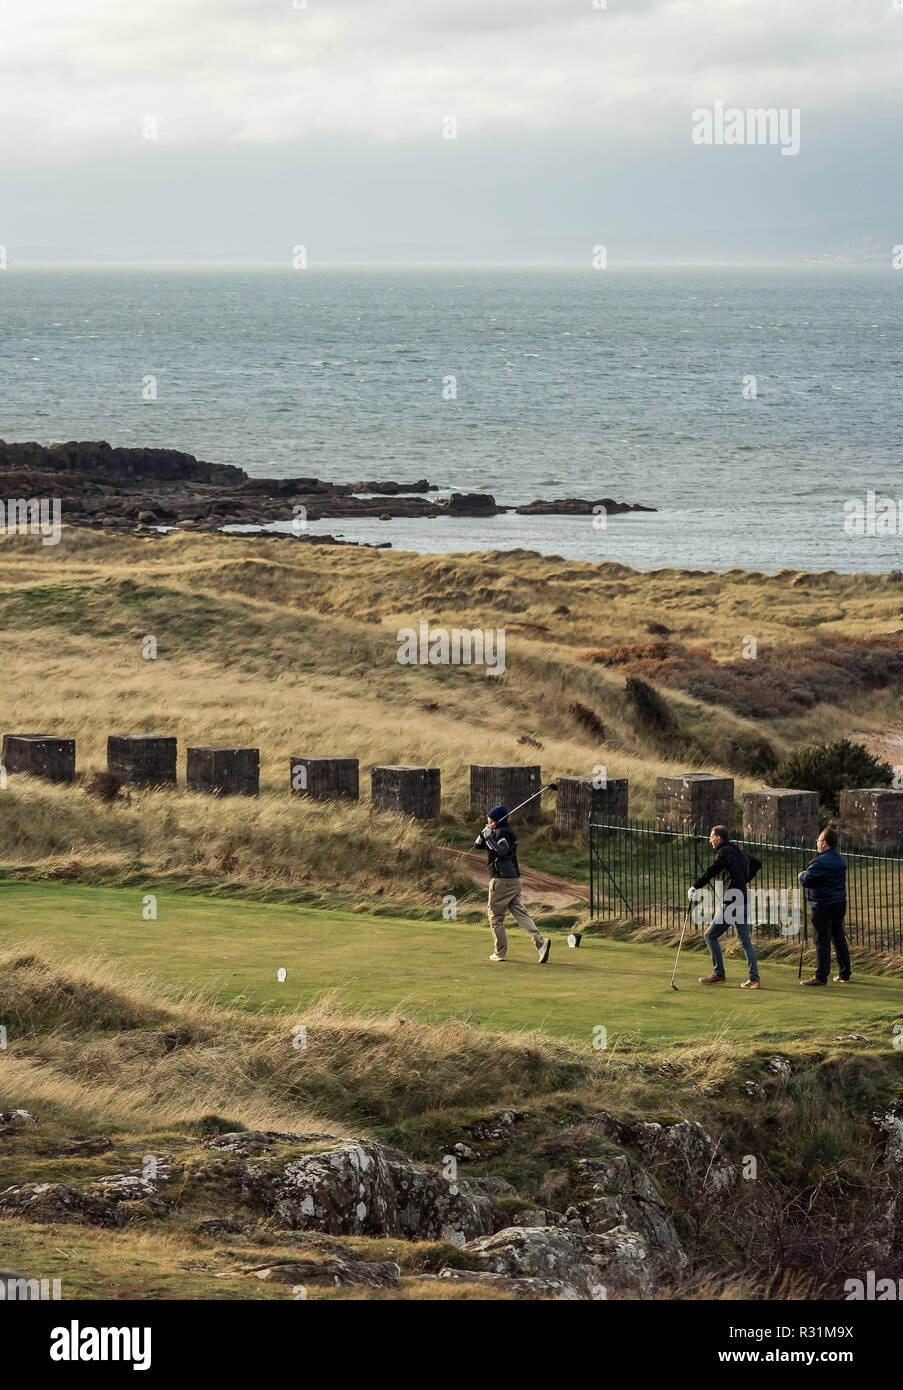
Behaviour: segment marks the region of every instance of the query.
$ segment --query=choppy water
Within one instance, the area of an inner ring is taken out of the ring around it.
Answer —
[[[610,496],[657,506],[657,514],[613,517],[602,532],[588,518],[520,517],[318,523],[315,529],[432,552],[523,546],[574,558],[615,559],[638,567],[903,569],[903,519],[894,534],[851,536],[844,530],[844,503],[868,492],[902,497],[903,272],[816,270],[485,271],[20,271],[0,272],[0,436],[9,439],[107,438],[113,444],[163,444],[269,476],[313,475],[338,481],[427,478],[446,489],[487,490],[512,505],[541,496]],[[744,399],[743,380],[756,376],[756,399]],[[442,398],[449,376],[456,377],[457,398]],[[157,400],[142,398],[150,376],[156,379]]]

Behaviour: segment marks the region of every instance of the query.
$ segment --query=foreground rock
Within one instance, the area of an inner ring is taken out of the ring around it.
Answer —
[[[903,1095],[892,1101],[883,1111],[873,1116],[873,1122],[886,1139],[884,1154],[885,1160],[890,1166],[903,1168]]]
[[[20,1217],[28,1220],[48,1223],[67,1222],[94,1226],[115,1227],[123,1225],[128,1218],[126,1209],[118,1203],[106,1200],[85,1190],[61,1183],[29,1183],[8,1188],[0,1194],[0,1214]]]
[[[481,1270],[511,1279],[528,1278],[536,1281],[535,1288],[553,1297],[568,1299],[603,1299],[613,1290],[644,1292],[649,1288],[649,1261],[642,1238],[634,1231],[619,1227],[604,1234],[580,1234],[573,1230],[556,1227],[534,1228],[507,1227],[491,1235],[471,1241],[463,1247],[474,1259]]]
[[[398,1151],[367,1141],[343,1141],[325,1152],[245,1164],[240,1178],[243,1197],[274,1217],[280,1225],[296,1230],[313,1230],[339,1235],[388,1235],[413,1240],[438,1239],[461,1245],[479,1235],[488,1233],[498,1224],[491,1198],[475,1184],[463,1181],[449,1182],[438,1172],[415,1163]]]
[[[296,1258],[262,1266],[246,1267],[238,1271],[243,1274],[255,1274],[258,1279],[264,1282],[286,1284],[295,1288],[299,1286],[328,1284],[334,1286],[393,1287],[397,1285],[401,1267],[395,1262],[363,1262],[336,1255],[319,1256]]]
[[[651,1249],[665,1253],[682,1263],[685,1257],[666,1203],[648,1174],[630,1160],[626,1153],[609,1156],[579,1160],[575,1165],[576,1183],[582,1199],[578,1204],[578,1209],[589,1233],[603,1234],[617,1230],[633,1232],[642,1238]]]

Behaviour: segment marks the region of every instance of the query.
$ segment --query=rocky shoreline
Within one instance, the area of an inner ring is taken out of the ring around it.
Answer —
[[[71,442],[46,446],[34,442],[10,443],[0,440],[0,491],[6,498],[59,498],[65,524],[145,531],[163,527],[215,529],[230,525],[267,525],[277,521],[294,522],[298,537],[325,542],[335,538],[304,536],[305,522],[328,519],[463,516],[486,517],[501,513],[589,515],[601,507],[608,514],[655,511],[652,507],[610,499],[539,499],[523,506],[505,507],[490,494],[452,492],[446,497],[431,497],[440,489],[425,478],[410,483],[385,480],[339,483],[308,477],[285,479],[254,478],[236,466],[211,464],[174,449],[111,447],[107,442]]]

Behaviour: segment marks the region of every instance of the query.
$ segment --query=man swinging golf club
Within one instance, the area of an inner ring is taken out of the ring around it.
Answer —
[[[729,828],[717,824],[710,832],[709,842],[716,854],[714,861],[695,882],[688,894],[691,903],[700,900],[705,886],[717,877],[723,885],[723,899],[717,906],[704,938],[712,958],[713,970],[708,976],[700,977],[699,982],[705,985],[725,984],[725,968],[719,938],[733,925],[748,963],[749,977],[740,987],[746,989],[760,989],[760,980],[757,959],[747,919],[747,886],[761,867],[761,860],[747,854],[731,841]]]
[[[538,955],[538,963],[543,964],[549,959],[551,941],[543,937],[524,907],[517,854],[517,838],[508,821],[509,812],[505,804],[498,804],[488,812],[487,823],[475,842],[477,847],[484,847],[487,851],[490,878],[488,902],[488,914],[495,948],[489,960],[504,963],[507,953],[507,936],[504,923],[505,912],[510,912],[515,921],[530,934]]]

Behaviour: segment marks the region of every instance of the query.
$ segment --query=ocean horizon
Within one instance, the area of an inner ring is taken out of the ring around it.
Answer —
[[[903,568],[903,505],[894,493],[903,442],[898,383],[903,362],[902,277],[889,269],[655,266],[602,271],[514,266],[348,267],[325,269],[124,267],[10,269],[0,276],[0,346],[6,366],[0,436],[8,440],[106,439],[113,445],[175,447],[212,462],[237,464],[253,476],[322,478],[339,482],[427,479],[441,491],[489,492],[503,508],[543,498],[612,498],[658,509],[609,517],[603,530],[591,516],[330,520],[310,524],[310,531],[430,553],[523,548],[572,559],[616,561],[637,568],[883,571]],[[894,501],[877,526],[868,523],[868,496]]]

